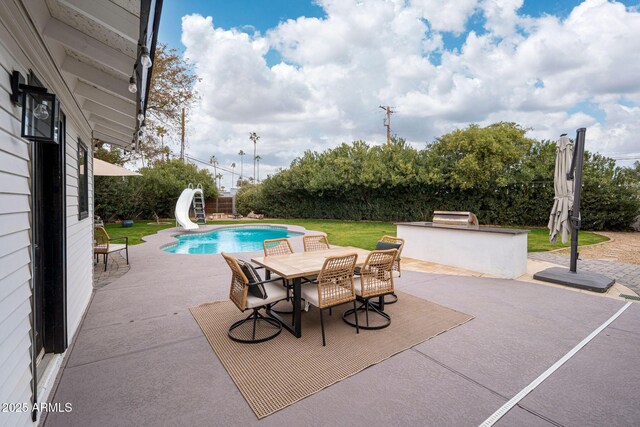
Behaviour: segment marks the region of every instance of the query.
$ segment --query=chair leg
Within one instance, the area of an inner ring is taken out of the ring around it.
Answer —
[[[320,313],[321,327],[322,334],[323,346],[326,346],[325,333],[324,328],[323,313],[323,309],[320,309]]]
[[[254,309],[253,325],[252,340],[255,340],[256,328],[258,316],[257,317],[257,313]]]
[[[251,314],[245,318],[234,323],[228,328],[228,337],[232,340],[236,342],[252,344],[264,342],[274,338],[282,332],[282,325],[278,320],[271,317],[266,317],[261,314],[258,308],[253,310]],[[252,322],[253,331],[252,335],[252,339],[247,339],[239,338],[233,335],[233,331],[244,324],[246,322]],[[257,321],[265,322],[272,327],[276,328],[275,332],[268,336],[257,339],[255,337],[257,333]],[[267,306],[264,307],[268,310]]]
[[[378,306],[369,299],[361,299],[354,301],[354,308],[344,312],[342,317],[344,322],[352,326],[358,329],[373,330],[383,329],[389,326],[391,322],[391,317],[386,313],[378,309]],[[371,315],[377,315],[383,318],[383,323],[375,326],[369,324],[369,311],[372,310]],[[363,325],[359,325],[358,313],[363,311],[365,312],[365,319],[366,323]],[[353,314],[355,317],[355,323],[349,318]],[[357,306],[357,301],[363,302],[358,308]]]
[[[356,305],[356,300],[354,298],[353,304],[353,308],[355,317],[356,329],[358,335],[359,333],[358,314],[357,312]]]
[[[107,252],[104,256],[104,270],[106,273],[107,269],[108,257],[108,253]]]
[[[332,316],[332,307],[330,307],[329,310],[329,315]]]
[[[369,326],[369,309],[368,311],[369,305],[368,301],[369,300],[365,301],[365,309],[366,321],[366,325]]]

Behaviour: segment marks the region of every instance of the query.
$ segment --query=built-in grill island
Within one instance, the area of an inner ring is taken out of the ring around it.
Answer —
[[[450,266],[503,278],[516,278],[526,273],[527,267],[527,240],[528,230],[497,227],[480,226],[476,216],[470,212],[444,211],[435,211],[431,222],[407,222],[397,223],[397,236],[405,239],[405,245],[403,249],[403,258],[411,258]]]

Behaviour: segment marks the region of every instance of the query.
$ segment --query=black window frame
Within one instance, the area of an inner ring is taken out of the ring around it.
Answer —
[[[88,182],[88,148],[79,138],[78,143],[77,161],[78,165],[78,219],[81,220],[86,219],[89,215],[89,205]],[[81,157],[81,153],[84,153],[83,158]],[[84,170],[84,174],[80,172]]]

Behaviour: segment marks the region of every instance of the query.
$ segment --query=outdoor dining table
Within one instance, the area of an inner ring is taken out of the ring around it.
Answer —
[[[302,334],[301,321],[301,287],[303,278],[319,274],[327,257],[346,255],[355,253],[357,256],[356,266],[361,267],[364,263],[370,251],[354,247],[339,247],[326,250],[315,251],[311,252],[303,252],[284,255],[256,257],[251,259],[252,262],[263,267],[268,271],[274,273],[287,280],[293,281],[293,322],[289,323],[276,313],[270,310],[269,314],[279,320],[285,328],[296,337],[300,338]]]

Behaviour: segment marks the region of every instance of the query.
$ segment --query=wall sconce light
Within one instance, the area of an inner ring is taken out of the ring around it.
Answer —
[[[11,75],[11,101],[15,104],[22,107],[21,136],[29,140],[58,144],[59,102],[55,94],[49,94],[46,88],[36,86],[26,85],[25,80],[19,71],[14,71]]]

